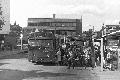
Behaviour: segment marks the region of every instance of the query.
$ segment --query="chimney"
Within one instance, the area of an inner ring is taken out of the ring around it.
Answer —
[[[55,19],[56,14],[53,14],[53,19]]]

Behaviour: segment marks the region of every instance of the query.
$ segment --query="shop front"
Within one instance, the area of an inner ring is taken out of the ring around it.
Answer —
[[[120,45],[119,36],[115,34],[113,35],[109,35],[107,36],[107,40],[106,47],[104,51],[105,51],[104,54],[104,61],[105,59],[104,68],[105,68],[113,71],[118,69],[119,63],[119,51],[120,53],[119,49],[120,47],[119,43]]]

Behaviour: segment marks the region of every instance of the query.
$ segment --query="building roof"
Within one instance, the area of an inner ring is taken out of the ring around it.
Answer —
[[[75,21],[80,20],[81,22],[81,19],[67,19],[55,18],[56,19],[52,18],[28,18],[28,22],[77,22]]]
[[[105,25],[108,26],[120,26],[120,24],[116,25]]]

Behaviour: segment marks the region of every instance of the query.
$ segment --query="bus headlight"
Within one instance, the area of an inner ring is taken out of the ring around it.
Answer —
[[[48,55],[47,53],[47,57],[51,57]]]
[[[44,52],[50,52],[46,50],[45,50]]]

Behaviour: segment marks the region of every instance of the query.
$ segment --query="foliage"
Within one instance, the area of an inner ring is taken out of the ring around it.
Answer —
[[[15,32],[10,32],[6,37],[5,35],[5,39],[3,40],[5,40],[5,44],[4,44],[7,48],[8,46],[12,48],[17,46],[17,37],[16,39],[17,35]]]
[[[91,40],[92,38],[92,30],[88,30],[90,31],[84,31],[83,34],[83,38],[86,42],[86,40]]]

